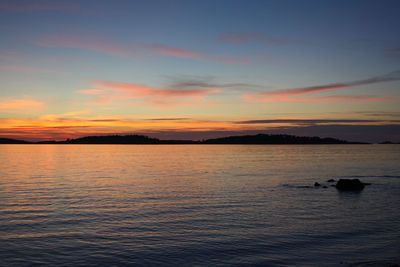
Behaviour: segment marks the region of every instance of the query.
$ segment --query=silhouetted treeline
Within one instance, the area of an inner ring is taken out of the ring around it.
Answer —
[[[142,135],[117,135],[95,136],[89,136],[73,139],[68,139],[64,141],[45,141],[35,142],[35,144],[366,144],[359,142],[350,142],[333,138],[308,137],[304,137],[289,135],[280,135],[258,134],[254,135],[232,136],[199,141],[185,140],[162,140]],[[0,144],[21,144],[34,143],[6,138],[0,138]]]
[[[13,139],[8,138],[0,138],[0,144],[26,144],[31,143],[26,141]]]
[[[110,135],[106,136],[90,136],[74,139],[69,139],[65,141],[61,142],[63,143],[68,144],[159,144],[160,140],[155,138],[151,138],[146,136],[140,135]]]
[[[389,141],[385,141],[378,144],[400,144],[400,142],[393,142]]]
[[[202,143],[209,144],[363,144],[360,142],[350,142],[333,138],[308,137],[288,135],[276,135],[260,134],[255,135],[233,136],[206,140]]]

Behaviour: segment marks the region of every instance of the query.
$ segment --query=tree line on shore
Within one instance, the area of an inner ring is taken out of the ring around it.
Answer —
[[[44,141],[32,142],[7,138],[0,138],[0,144],[367,144],[362,142],[351,142],[333,138],[310,137],[304,136],[298,136],[282,134],[276,135],[264,134],[233,136],[201,140],[197,141],[191,140],[162,140],[142,135],[138,135],[115,135],[93,136],[87,136],[74,139],[69,139],[62,141]]]

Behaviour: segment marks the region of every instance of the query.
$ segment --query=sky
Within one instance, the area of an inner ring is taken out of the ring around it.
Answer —
[[[144,134],[164,139],[200,139],[232,135],[263,133],[278,133],[339,138],[354,141],[378,142],[387,140],[400,142],[400,15],[400,2],[387,0],[311,1],[269,0],[170,1],[97,0],[73,1],[40,0],[34,1],[0,0],[0,136],[28,140],[61,140],[89,135],[118,134]]]

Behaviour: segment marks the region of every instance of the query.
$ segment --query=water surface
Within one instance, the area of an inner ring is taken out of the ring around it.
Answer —
[[[400,262],[400,146],[392,145],[146,145],[0,145],[0,266],[28,266],[35,265],[62,266],[269,266],[382,266]],[[333,187],[316,189],[312,185],[316,181],[326,184],[325,180],[355,177],[373,184],[360,193],[340,193]]]

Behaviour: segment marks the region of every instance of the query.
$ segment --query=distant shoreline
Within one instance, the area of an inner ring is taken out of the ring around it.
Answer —
[[[231,136],[198,141],[188,140],[162,140],[142,135],[115,135],[93,136],[89,136],[73,139],[69,139],[62,141],[52,141],[54,140],[32,142],[8,138],[0,138],[0,144],[66,144],[108,144],[133,145],[137,144],[146,145],[313,145],[358,144],[370,144],[372,143],[347,141],[333,138],[309,137],[305,136],[283,135],[258,134],[256,135]],[[379,144],[397,144],[388,141]]]
[[[165,143],[153,144],[131,143],[125,143],[127,144],[121,143],[79,143],[41,143],[29,142],[27,143],[0,143],[0,145],[56,145],[67,145],[65,146],[74,145],[137,145],[154,146],[158,146],[185,145],[208,146],[215,146],[219,145],[223,146],[234,145],[253,146],[262,145],[268,146],[279,145],[285,145],[289,146],[302,145],[310,145],[314,146],[323,145],[375,145],[385,145],[380,143],[355,143],[337,144],[325,143],[327,144],[322,143],[318,144],[286,144],[288,143],[282,144],[278,143],[274,144],[258,144],[254,143],[250,144],[240,143],[234,143],[230,144],[224,143],[225,144],[219,143],[210,144],[200,143]],[[394,143],[391,145],[396,145],[399,143]]]

